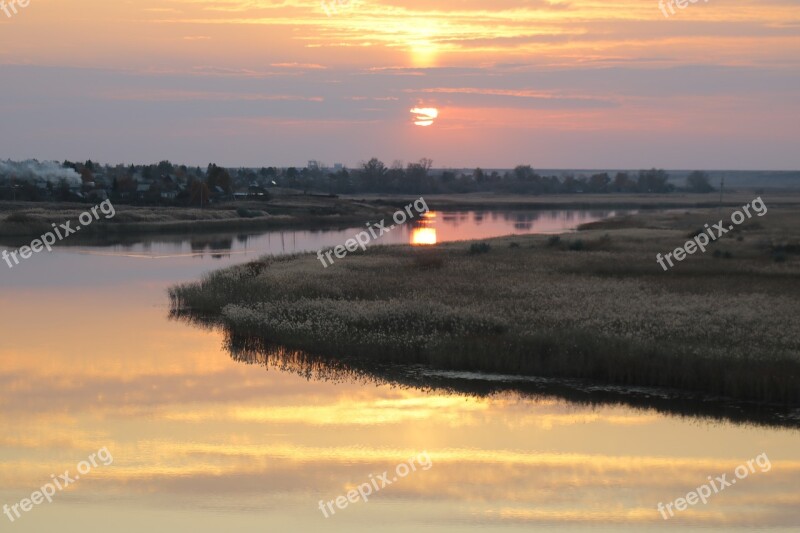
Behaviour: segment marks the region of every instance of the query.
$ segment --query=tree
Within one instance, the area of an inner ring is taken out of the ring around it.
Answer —
[[[595,174],[590,177],[588,181],[588,187],[591,192],[599,193],[603,192],[607,192],[607,188],[611,180],[607,173],[601,173],[599,174]]]
[[[427,192],[429,177],[429,172],[432,167],[432,159],[424,158],[417,163],[408,163],[406,170],[405,190],[401,192],[420,193]]]
[[[563,176],[563,191],[567,193],[576,193],[579,187],[579,184],[574,175],[568,174]]]
[[[631,192],[635,191],[637,186],[636,182],[632,180],[627,172],[618,172],[615,176],[613,183],[613,190],[617,192]]]
[[[517,165],[514,170],[514,177],[519,181],[534,181],[538,177],[530,165]]]
[[[227,170],[212,163],[208,168],[206,177],[206,181],[209,189],[213,191],[216,187],[220,187],[226,194],[230,194],[232,191],[232,179]]]
[[[687,189],[692,192],[701,193],[711,193],[714,189],[710,183],[710,177],[706,172],[700,171],[694,171],[689,174],[686,181]]]
[[[190,205],[199,205],[201,207],[208,206],[210,194],[209,188],[206,183],[199,180],[192,180],[189,186],[190,194],[189,201]]]
[[[172,163],[167,160],[162,160],[157,166],[157,168],[159,175],[168,175],[174,173],[174,167]]]
[[[639,173],[637,185],[640,192],[653,193],[657,193],[668,192],[670,189],[668,182],[669,175],[663,170],[654,168],[649,170],[641,170]]]
[[[385,185],[384,180],[387,170],[385,164],[376,158],[373,158],[368,161],[361,164],[361,168],[359,173],[360,183],[361,187],[368,191],[378,191]]]
[[[341,193],[349,193],[353,192],[352,182],[351,184],[350,174],[345,168],[329,175],[331,182],[332,192]]]
[[[65,201],[69,200],[71,196],[68,182],[62,178],[59,182],[55,192],[57,199],[61,201]]]
[[[406,179],[406,173],[403,162],[399,160],[395,160],[392,164],[391,168],[389,168],[385,175],[386,189],[391,192],[396,192],[402,190]]]

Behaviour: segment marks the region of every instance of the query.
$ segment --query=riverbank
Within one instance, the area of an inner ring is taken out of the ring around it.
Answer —
[[[762,194],[751,190],[726,190],[721,199],[718,191],[706,194],[690,193],[646,194],[632,193],[539,195],[482,193],[452,194],[426,194],[425,198],[431,209],[444,210],[521,209],[544,210],[558,209],[649,210],[723,208],[736,208]],[[373,195],[347,195],[342,197],[365,203],[395,207],[401,207],[416,199],[414,195]],[[766,192],[772,200],[773,205],[800,205],[800,193],[796,190]]]
[[[379,362],[422,364],[441,369],[581,379],[612,385],[665,387],[763,403],[800,405],[800,255],[800,226],[796,207],[786,207],[778,197],[764,196],[769,214],[747,221],[711,245],[705,254],[695,254],[667,273],[656,263],[655,256],[683,245],[698,229],[730,215],[731,210],[698,209],[642,214],[592,224],[569,236],[514,236],[477,243],[449,243],[430,248],[395,246],[370,248],[324,270],[314,255],[269,258],[213,273],[201,281],[171,288],[172,311],[220,324],[232,335],[252,337],[331,358],[360,357]]]
[[[115,241],[126,237],[158,234],[169,235],[206,234],[288,228],[299,229],[309,228],[318,229],[340,228],[362,225],[365,220],[379,220],[391,214],[392,210],[385,206],[334,197],[293,194],[282,194],[269,202],[249,201],[230,202],[203,209],[180,207],[113,205],[117,213],[110,219],[101,218],[81,232],[81,240],[71,238],[70,243],[102,240]],[[58,224],[75,219],[92,205],[72,203],[60,203],[0,202],[0,238],[12,244],[21,244],[50,230],[53,223]]]
[[[201,209],[188,207],[142,206],[115,204],[116,215],[110,219],[101,218],[68,242],[74,244],[89,242],[115,242],[134,237],[158,234],[167,235],[208,234],[230,232],[253,232],[272,229],[327,229],[360,226],[369,221],[378,221],[420,197],[407,195],[360,195],[342,196],[306,195],[289,190],[281,190],[269,202],[253,201],[228,202]],[[481,193],[456,195],[425,195],[426,202],[432,210],[532,209],[537,210],[567,209],[622,209],[637,210],[688,209],[720,207],[719,196],[712,194],[588,194],[536,196],[526,195],[502,195]],[[53,223],[58,224],[75,219],[91,205],[75,203],[0,202],[0,236],[7,244],[22,245],[50,230]],[[726,192],[721,205],[725,207],[739,206],[753,198],[753,192]],[[775,205],[800,205],[800,193],[773,194]]]

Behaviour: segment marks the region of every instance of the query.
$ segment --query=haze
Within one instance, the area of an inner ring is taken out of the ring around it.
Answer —
[[[656,0],[617,1],[427,0],[349,2],[209,0],[138,0],[134,2],[33,0],[10,18],[0,12],[0,159],[91,159],[109,163],[170,161],[202,165],[212,162],[227,166],[304,165],[309,160],[354,165],[373,156],[386,161],[432,158],[436,166],[506,168],[525,162],[540,168],[692,168],[793,170],[800,167],[797,146],[800,135],[800,4],[787,0],[699,1],[665,18]],[[412,108],[438,109],[434,124],[416,126]]]

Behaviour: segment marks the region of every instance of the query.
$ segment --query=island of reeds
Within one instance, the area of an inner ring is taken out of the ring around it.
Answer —
[[[634,215],[592,224],[575,233],[558,236],[539,235],[506,237],[479,242],[456,242],[429,247],[377,246],[323,269],[315,254],[273,257],[211,273],[200,281],[171,288],[172,312],[220,324],[230,333],[330,358],[364,358],[378,363],[421,364],[440,369],[581,379],[602,384],[669,388],[736,400],[800,406],[800,227],[795,206],[772,206],[767,216],[747,221],[711,245],[706,253],[693,255],[666,273],[656,262],[656,255],[681,246],[706,224],[728,215],[711,208]]]

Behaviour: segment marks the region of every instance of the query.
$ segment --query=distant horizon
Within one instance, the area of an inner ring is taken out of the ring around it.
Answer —
[[[696,171],[719,173],[725,172],[734,173],[756,172],[767,173],[800,173],[800,167],[788,169],[753,168],[743,169],[721,168],[673,168],[648,165],[636,167],[609,167],[605,166],[577,168],[573,167],[550,167],[540,166],[527,162],[522,162],[507,166],[486,166],[482,165],[468,166],[439,166],[434,159],[431,170],[454,170],[459,171],[472,170],[479,168],[485,171],[510,171],[520,165],[530,165],[537,173],[560,172],[572,172],[576,173],[591,172],[595,173],[610,172],[637,172],[641,170],[658,169],[668,172],[685,173]],[[168,161],[175,166],[185,166],[191,168],[205,168],[212,163],[221,167],[233,169],[241,168],[252,169],[268,168],[272,167],[282,169],[295,168],[299,169],[307,168],[312,159],[300,164],[279,165],[272,163],[251,165],[235,164],[223,164],[218,161],[210,161],[206,163],[192,164],[170,159],[164,159],[141,162],[108,162],[90,158],[40,158],[32,157],[19,159],[4,157],[0,157],[0,161],[10,161],[16,163],[35,160],[42,162],[54,162],[62,164],[66,161],[74,163],[84,163],[90,160],[94,163],[104,166],[114,167],[120,165],[128,166],[132,165],[137,166],[156,165],[161,161]],[[369,161],[372,157],[361,160],[355,164],[343,164],[344,168],[351,170],[360,167],[362,163]],[[338,161],[330,163],[323,161],[317,161],[323,164],[322,169],[333,169],[335,164],[342,164]],[[392,159],[388,160],[377,158],[389,167],[398,159]],[[400,161],[405,165],[418,162],[420,158]]]

